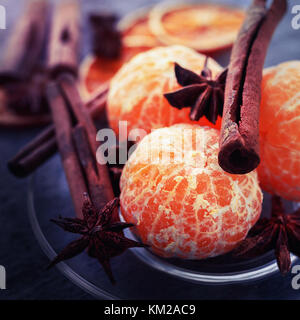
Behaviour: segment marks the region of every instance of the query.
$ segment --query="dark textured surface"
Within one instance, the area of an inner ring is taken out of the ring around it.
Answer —
[[[28,221],[26,192],[27,188],[27,180],[19,180],[10,175],[6,167],[6,162],[23,144],[34,136],[37,130],[20,130],[0,129],[0,175],[1,179],[0,188],[0,264],[6,267],[7,275],[7,291],[0,291],[0,299],[90,299],[90,296],[74,285],[56,270],[45,271],[48,260],[41,250],[32,232]],[[291,16],[289,7],[289,12],[277,30],[267,57],[266,65],[270,66],[288,60],[299,59],[300,55],[299,41],[300,37],[300,30],[296,31],[291,29]],[[120,15],[139,7],[158,1],[136,0],[125,1],[123,0],[89,1],[84,0],[84,11],[96,8],[115,9]],[[0,4],[5,5],[7,9],[8,23],[8,29],[0,32],[0,50],[4,45],[4,39],[8,34],[21,9],[24,1],[16,0],[0,0]],[[224,3],[232,3],[240,1],[218,1]],[[289,1],[291,5],[299,3],[299,1]]]

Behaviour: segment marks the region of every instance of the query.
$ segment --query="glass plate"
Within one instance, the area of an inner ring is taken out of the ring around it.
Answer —
[[[256,259],[244,261],[233,259],[230,255],[199,261],[187,261],[175,259],[163,259],[154,255],[146,249],[139,248],[129,250],[122,255],[111,260],[112,269],[117,281],[117,285],[112,285],[96,260],[89,258],[85,252],[75,258],[57,265],[58,269],[69,279],[84,290],[94,296],[101,299],[296,299],[300,297],[297,290],[292,289],[291,282],[293,274],[289,273],[285,278],[280,275],[272,251]],[[28,206],[29,218],[35,235],[45,254],[51,259],[72,240],[77,239],[76,235],[66,233],[49,221],[59,216],[70,217],[75,216],[66,180],[57,154],[48,163],[38,170],[29,181],[28,196]],[[269,196],[265,195],[263,215],[268,214],[269,206]],[[293,210],[297,205],[290,202],[285,202],[288,211]],[[292,256],[293,264],[299,263],[297,258]],[[134,237],[128,230],[125,234],[129,237]]]

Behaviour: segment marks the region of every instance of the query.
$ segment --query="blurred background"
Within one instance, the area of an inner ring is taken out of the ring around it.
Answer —
[[[27,195],[28,181],[17,179],[8,173],[6,162],[27,142],[35,136],[39,129],[9,129],[0,127],[0,229],[0,264],[6,268],[7,276],[7,290],[0,290],[0,299],[89,299],[93,298],[74,285],[55,269],[49,271],[45,271],[48,260],[40,248],[31,230],[27,215]],[[291,7],[299,3],[299,1],[290,0],[288,12],[277,29],[268,52],[265,65],[271,66],[287,60],[300,59],[300,30],[293,30],[291,23],[292,18]],[[121,17],[139,8],[152,5],[162,1],[154,0],[82,0],[82,13],[87,21],[88,12],[104,11],[111,11]],[[25,0],[0,0],[0,4],[6,8],[7,20],[7,30],[0,30],[0,58],[5,46],[6,41],[24,6]],[[247,7],[252,1],[218,0],[220,1],[205,1],[212,2]],[[90,51],[89,38],[85,36],[82,46],[82,58]],[[215,58],[224,66],[228,63],[228,52]],[[88,24],[85,22],[85,31]],[[62,2],[57,0],[52,2]]]

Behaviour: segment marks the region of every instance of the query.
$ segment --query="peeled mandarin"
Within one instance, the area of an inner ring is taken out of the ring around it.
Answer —
[[[278,65],[278,66],[265,69],[262,84],[261,114],[260,117],[260,143],[261,163],[258,169],[259,178],[262,188],[270,193],[278,195],[289,200],[300,201],[300,101],[300,61],[290,61]]]
[[[136,128],[143,129],[148,133],[153,129],[169,126],[178,123],[190,123],[204,125],[212,125],[204,117],[197,122],[191,121],[189,117],[190,108],[186,108],[181,110],[172,107],[164,97],[164,93],[171,92],[181,88],[176,79],[174,69],[174,63],[177,62],[183,67],[200,74],[204,66],[206,56],[198,53],[192,49],[182,46],[172,46],[168,47],[160,47],[138,54],[120,69],[111,81],[107,104],[107,113],[109,122],[112,129],[117,133],[119,132],[119,121],[127,121],[129,131]],[[210,57],[208,61],[208,66],[212,71],[214,77],[222,70],[221,66]],[[220,129],[220,117],[217,122],[216,127]]]
[[[243,175],[232,175],[225,172],[219,167],[217,158],[219,146],[219,131],[213,128],[187,124],[178,124],[170,127],[158,129],[145,137],[138,145],[126,164],[122,174],[120,183],[121,191],[120,197],[122,214],[125,220],[136,225],[133,229],[135,233],[144,243],[148,244],[153,252],[163,257],[178,257],[186,259],[202,259],[223,254],[230,251],[244,238],[260,216],[263,196],[259,186],[256,171]]]

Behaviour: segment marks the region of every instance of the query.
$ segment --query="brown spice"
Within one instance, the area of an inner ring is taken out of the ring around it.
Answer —
[[[200,75],[182,67],[179,64],[175,63],[175,73],[178,83],[184,88],[164,95],[170,104],[178,109],[189,107],[191,107],[190,120],[197,121],[204,116],[215,125],[218,115],[222,116],[224,97],[224,90],[227,73],[227,69],[220,73],[218,77],[213,81],[211,71],[207,66],[208,57],[206,59],[205,66]]]
[[[262,255],[270,250],[275,249],[275,254],[278,266],[282,274],[286,274],[291,268],[291,263],[290,252],[300,257],[300,209],[291,214],[286,214],[282,204],[281,198],[277,196],[272,196],[272,205],[271,218],[262,218],[257,223],[250,231],[248,237],[240,243],[240,244],[232,253],[236,256],[246,258],[250,258]]]
[[[62,72],[67,72],[77,75],[80,31],[80,9],[78,0],[73,0],[56,5],[52,21],[50,38],[48,52],[47,68],[41,65],[40,56],[45,43],[47,19],[49,11],[49,5],[48,1],[43,1],[31,0],[27,8],[23,17],[17,25],[16,30],[10,40],[6,57],[3,62],[3,66],[0,70],[0,82],[5,88],[7,107],[19,115],[35,115],[40,116],[49,111],[45,96],[45,92],[49,75],[54,78]]]
[[[55,127],[56,139],[69,186],[76,213],[79,218],[81,218],[82,202],[82,195],[88,192],[84,176],[82,173],[80,163],[76,154],[76,150],[73,141],[72,129],[73,127],[72,119],[68,109],[64,98],[61,93],[60,89],[57,84],[53,83],[48,86],[47,95],[52,114],[53,122]]]
[[[71,0],[73,1],[62,2],[56,5],[52,24],[49,47],[47,67],[52,78],[57,77],[60,73],[67,72],[76,76],[78,72],[78,55],[81,31],[80,12],[80,6],[78,0]]]
[[[4,54],[1,54],[3,58],[0,67],[0,84],[2,85],[11,82],[27,80],[40,62],[43,48],[45,44],[46,31],[49,13],[49,1],[43,0],[29,0],[26,6],[23,15],[19,18],[17,23],[11,34],[8,42],[5,46],[5,50]]]
[[[277,25],[286,11],[286,0],[274,0],[270,8],[266,9],[266,0],[255,0],[247,12],[246,18],[240,31],[232,51],[225,88],[225,98],[221,132],[220,139],[219,164],[225,171],[235,174],[242,174],[247,173],[255,169],[258,165],[260,161],[259,154],[259,145],[258,141],[259,135],[258,121],[259,117],[260,90],[264,61],[267,49],[273,33]]]
[[[116,154],[116,164],[108,164],[108,167],[110,174],[113,189],[116,196],[119,196],[121,192],[120,187],[120,180],[124,166],[120,160],[121,155],[125,150],[128,156],[129,155],[129,151],[132,152],[132,147],[137,145],[135,143],[131,141],[127,141],[126,146],[126,147],[121,145],[119,144],[111,147],[110,151],[114,154]],[[127,150],[122,149],[122,147],[124,148],[125,147],[126,149]]]
[[[8,163],[8,167],[11,173],[18,177],[25,177],[32,173],[40,166],[48,160],[57,150],[57,145],[55,137],[55,129],[53,124],[52,124],[38,135],[37,137],[22,148]],[[90,114],[93,119],[98,119],[103,117],[104,115],[108,89],[108,83],[101,88],[87,101],[85,105]]]
[[[31,115],[40,116],[48,112],[47,104],[45,103],[44,92],[47,76],[43,67],[41,67],[43,50],[46,43],[45,39],[47,34],[48,19],[50,6],[48,1],[42,0],[43,1],[30,0],[25,7],[24,13],[18,20],[5,46],[5,50],[1,60],[0,69],[0,85],[5,94],[5,104],[4,108],[6,113],[10,113],[17,118],[18,116]]]
[[[111,59],[115,59],[119,58],[121,54],[122,44],[122,37],[121,33],[117,28],[117,22],[118,18],[113,14],[107,13],[97,14],[92,14],[90,17],[90,23],[92,27],[93,39],[93,53],[98,57],[102,57]]]
[[[70,259],[81,253],[82,253],[86,248],[89,256],[97,259],[103,267],[105,271],[112,283],[116,283],[110,265],[110,258],[120,255],[127,249],[134,247],[145,247],[145,245],[125,237],[122,232],[125,229],[133,226],[133,224],[115,221],[113,217],[113,212],[116,211],[120,200],[116,198],[111,201],[99,212],[92,204],[87,195],[86,194],[82,209],[83,219],[64,218],[60,218],[57,220],[50,220],[59,226],[64,230],[68,232],[80,234],[81,238],[72,242],[64,249],[56,257],[50,264],[48,268],[52,267],[58,263],[65,260]]]
[[[30,77],[25,80],[21,81],[14,81],[6,83],[3,85],[5,92],[5,96],[6,100],[5,104],[8,110],[13,114],[20,116],[40,116],[48,114],[49,110],[45,96],[45,92],[48,79],[47,74],[41,67],[39,70],[35,70]]]
[[[115,199],[106,165],[100,165],[96,160],[95,153],[98,147],[96,140],[96,129],[88,112],[82,102],[77,89],[75,79],[69,75],[62,75],[59,79],[59,85],[55,83],[48,86],[48,97],[53,117],[58,146],[75,208],[77,218],[62,218],[53,221],[67,231],[81,234],[81,238],[72,242],[51,262],[49,268],[64,260],[69,259],[82,252],[87,248],[89,256],[97,259],[102,265],[113,284],[114,280],[109,262],[110,258],[122,253],[127,249],[133,247],[143,247],[144,245],[135,241],[125,238],[121,231],[134,225],[120,222],[117,208],[119,201]],[[81,198],[84,193],[85,199]]]

